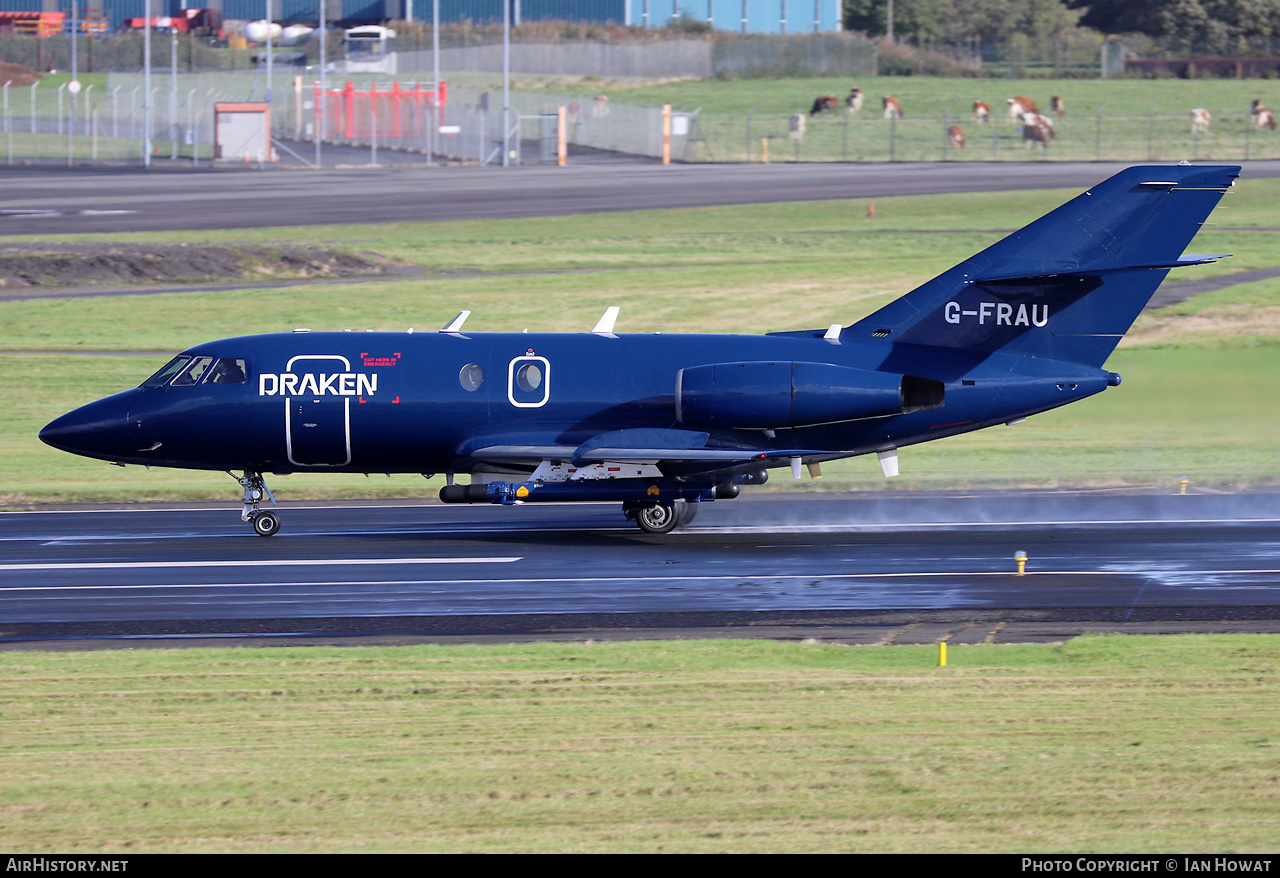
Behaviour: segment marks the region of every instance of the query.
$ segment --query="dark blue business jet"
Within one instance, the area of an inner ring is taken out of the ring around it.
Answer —
[[[545,334],[465,333],[465,311],[438,332],[308,332],[245,336],[201,344],[181,353],[140,386],[79,408],[44,427],[39,438],[58,449],[115,463],[243,472],[244,518],[263,537],[277,533],[280,519],[260,505],[271,497],[263,473],[338,472],[447,474],[439,499],[447,503],[614,501],[646,532],[662,534],[689,520],[698,503],[736,497],[742,485],[762,484],[773,467],[817,473],[821,462],[875,452],[886,476],[896,475],[898,448],[1026,418],[1121,383],[1103,364],[1171,268],[1217,260],[1182,253],[1241,169],[1183,165],[1129,168],[851,326],[755,335],[615,334],[616,307],[608,310],[592,332]],[[454,484],[457,473],[469,474],[470,484]]]

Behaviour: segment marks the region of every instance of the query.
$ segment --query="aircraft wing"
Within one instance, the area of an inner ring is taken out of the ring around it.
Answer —
[[[676,464],[682,472],[730,470],[743,465],[797,457],[822,456],[829,457],[831,453],[808,449],[778,449],[707,447],[709,434],[694,431],[659,429],[629,429],[599,435],[579,445],[500,444],[478,447],[470,453],[473,458],[495,463],[535,465],[545,461],[566,461],[575,465],[608,462]]]

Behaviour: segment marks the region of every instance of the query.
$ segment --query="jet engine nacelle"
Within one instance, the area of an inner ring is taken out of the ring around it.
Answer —
[[[754,361],[713,364],[682,369],[677,378],[676,397],[677,419],[686,424],[765,429],[812,425],[902,414],[939,407],[944,402],[944,384],[931,379],[819,363]]]

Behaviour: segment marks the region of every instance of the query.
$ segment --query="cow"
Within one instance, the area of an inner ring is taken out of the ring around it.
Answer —
[[[849,112],[856,114],[860,114],[863,102],[863,93],[860,87],[854,86],[851,89],[846,101]]]
[[[1255,100],[1251,106],[1251,113],[1255,126],[1259,129],[1266,129],[1275,130],[1277,126],[1276,121],[1271,111],[1265,106],[1261,100]]]
[[[1047,150],[1049,140],[1055,138],[1054,128],[1052,120],[1049,116],[1036,113],[1025,113],[1022,117],[1022,130],[1024,143],[1028,149],[1038,144]]]
[[[818,96],[813,102],[809,115],[813,116],[826,111],[835,112],[838,107],[838,101],[835,95]]]
[[[1065,107],[1063,99],[1057,95],[1051,97],[1050,109],[1052,113],[1059,117],[1065,117]]]
[[[963,129],[957,125],[951,125],[948,129],[948,133],[949,145],[951,149],[965,148],[965,139]]]
[[[973,114],[975,121],[988,124],[990,115],[990,106],[984,101],[975,101],[973,105]]]
[[[1028,113],[1039,114],[1035,104],[1031,99],[1024,97],[1015,97],[1007,100],[1008,109],[1010,122],[1016,124],[1020,123],[1024,114]]]
[[[1211,126],[1211,115],[1205,108],[1196,108],[1191,111],[1192,134],[1208,133]]]
[[[883,110],[883,115],[885,119],[901,119],[904,115],[900,103],[896,97],[886,96],[882,98]]]

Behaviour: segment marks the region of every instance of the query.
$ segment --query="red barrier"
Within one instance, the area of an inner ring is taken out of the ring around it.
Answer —
[[[366,139],[376,135],[379,139],[418,137],[424,135],[427,109],[435,109],[435,116],[447,103],[447,82],[441,81],[435,88],[417,81],[404,88],[399,82],[392,83],[391,90],[379,90],[376,83],[371,83],[367,90],[357,90],[353,82],[348,81],[342,89],[322,89],[319,82],[314,83],[316,124],[322,138]]]
[[[0,32],[12,32],[44,38],[61,33],[66,15],[60,12],[22,11],[2,11],[0,15]]]

